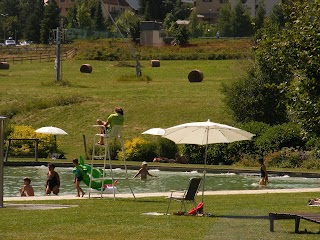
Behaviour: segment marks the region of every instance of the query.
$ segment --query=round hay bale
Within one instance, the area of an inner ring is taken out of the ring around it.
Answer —
[[[80,69],[80,72],[83,73],[91,73],[92,71],[92,66],[89,64],[83,64]]]
[[[192,70],[188,75],[189,82],[201,82],[203,79],[203,73],[201,71],[197,70]]]
[[[152,67],[160,67],[160,60],[151,60],[151,64],[150,62],[151,66]]]
[[[0,69],[9,69],[9,63],[5,62],[0,62]]]

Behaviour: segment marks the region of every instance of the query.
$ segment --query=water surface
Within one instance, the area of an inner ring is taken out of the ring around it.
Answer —
[[[161,171],[156,169],[149,172],[158,177],[150,177],[145,181],[141,181],[139,178],[131,179],[137,171],[133,170],[128,170],[129,183],[135,193],[167,192],[171,190],[186,190],[190,177],[203,177],[202,172],[179,172]],[[45,188],[46,176],[48,170],[47,166],[28,167],[4,167],[4,197],[19,196],[19,188],[22,186],[24,177],[30,177],[32,181],[31,184],[35,191],[35,196],[43,196]],[[244,174],[224,173],[220,174],[206,173],[205,191],[224,190],[252,190],[259,189],[258,183],[260,176],[257,174]],[[311,178],[295,177],[271,175],[268,180],[270,181],[266,188],[273,189],[284,189],[307,188],[316,188],[320,187],[320,179],[316,178]],[[73,181],[72,168],[62,167],[56,167],[55,170],[60,174],[61,182],[60,195],[75,195],[76,192]],[[125,170],[118,168],[113,170],[114,178],[118,180],[117,188],[119,193],[131,193],[125,178]],[[82,183],[81,185],[84,191],[88,191],[88,187]],[[110,170],[106,170],[106,175],[111,177]]]

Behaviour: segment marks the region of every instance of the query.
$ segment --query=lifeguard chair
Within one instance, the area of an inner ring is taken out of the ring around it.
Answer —
[[[135,196],[129,182],[125,155],[123,138],[122,137],[122,125],[114,125],[108,134],[106,127],[102,125],[92,125],[96,128],[104,128],[104,134],[99,133],[94,135],[93,144],[90,179],[89,190],[89,199],[91,192],[91,184],[93,179],[92,174],[93,169],[94,165],[94,160],[97,159],[103,160],[103,176],[99,180],[103,181],[111,178],[113,194],[115,200],[116,192],[114,184],[113,168],[112,170],[111,155],[110,148],[109,144],[111,139],[115,139],[120,141],[122,153],[123,153],[125,173],[125,178],[121,179],[126,181],[134,198]],[[105,171],[107,158],[109,159],[109,163],[110,173],[111,176],[107,177]],[[104,145],[97,143],[102,136],[104,139]],[[103,191],[105,190],[101,186],[101,199],[103,196]],[[100,153],[96,155],[96,152]],[[99,149],[100,151],[95,151]]]

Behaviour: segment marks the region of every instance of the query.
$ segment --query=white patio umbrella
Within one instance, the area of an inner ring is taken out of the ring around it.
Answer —
[[[207,156],[208,144],[223,143],[229,143],[237,141],[250,140],[255,135],[248,132],[234,127],[222,124],[212,122],[211,123],[209,119],[207,122],[195,122],[187,123],[179,125],[165,129],[165,133],[162,137],[166,138],[171,140],[177,144],[188,144],[205,145],[204,173],[203,181],[202,198],[202,203],[204,196],[205,174]]]
[[[69,134],[60,128],[55,127],[51,126],[46,126],[48,127],[42,127],[34,131],[37,133],[47,134],[54,135],[54,138],[55,150],[57,150],[57,144],[56,135],[65,135]]]
[[[165,132],[166,131],[162,128],[153,128],[149,129],[143,132],[142,134],[146,134],[155,135],[162,136]]]
[[[68,135],[66,134],[68,133],[63,130],[59,128],[51,126],[46,126],[48,127],[42,127],[36,130],[35,131],[35,132],[40,133],[46,134],[59,135]]]

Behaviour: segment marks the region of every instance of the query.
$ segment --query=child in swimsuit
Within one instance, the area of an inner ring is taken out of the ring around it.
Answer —
[[[140,175],[141,180],[146,180],[147,178],[147,176],[155,177],[157,177],[149,173],[148,169],[147,168],[147,164],[144,160],[144,162],[142,162],[142,165],[138,172],[135,174],[133,178],[138,177],[136,176]]]
[[[24,185],[20,190],[20,195],[21,197],[25,197],[34,196],[34,190],[32,186],[30,185],[31,181],[31,179],[27,177],[23,179],[24,183]]]
[[[85,193],[80,186],[80,182],[82,181],[82,171],[83,171],[80,165],[79,166],[79,162],[77,158],[73,159],[73,164],[75,167],[73,171],[74,175],[74,181],[77,192],[77,197],[80,197],[80,193],[81,193],[81,197],[83,197]]]

